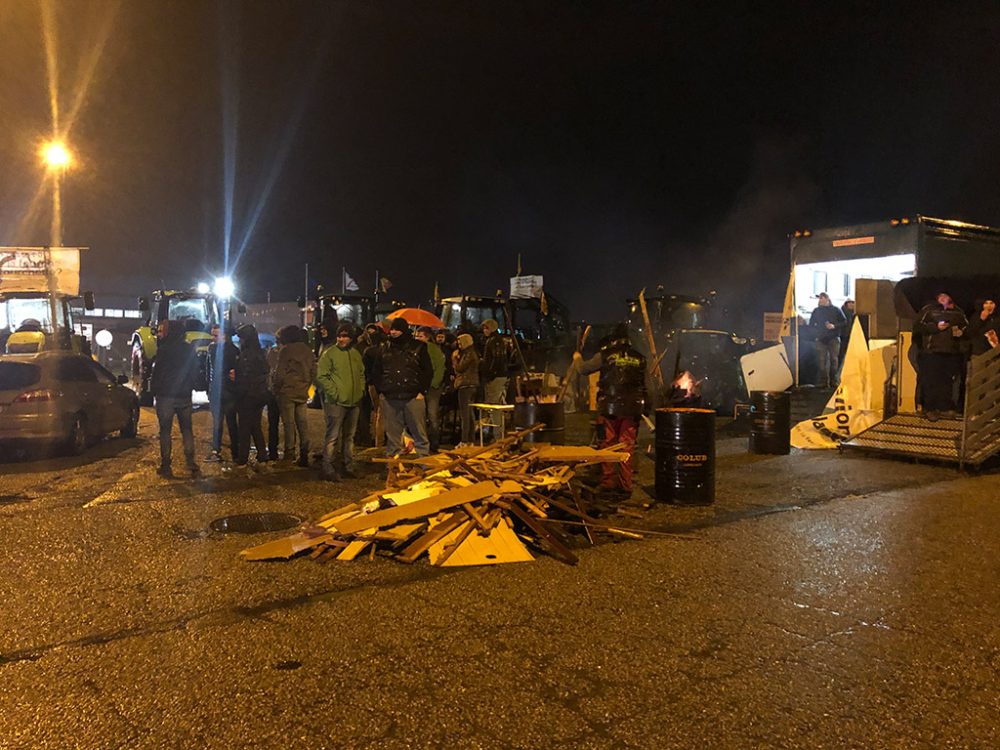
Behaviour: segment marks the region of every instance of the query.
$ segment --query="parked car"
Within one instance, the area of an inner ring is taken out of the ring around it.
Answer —
[[[35,354],[0,356],[0,443],[51,443],[59,445],[74,454],[79,454],[90,444],[114,432],[123,437],[135,437],[140,414],[137,395],[123,384],[127,382],[125,375],[118,378],[88,357],[69,351],[43,351]]]

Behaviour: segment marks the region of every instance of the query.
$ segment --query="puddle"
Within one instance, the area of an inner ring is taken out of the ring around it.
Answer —
[[[271,512],[273,513],[259,513],[232,515],[213,520],[209,526],[213,532],[223,533],[255,534],[289,529],[300,525],[303,519],[295,515]]]

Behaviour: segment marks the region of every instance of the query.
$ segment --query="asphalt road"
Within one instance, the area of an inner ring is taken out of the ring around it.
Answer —
[[[238,550],[281,534],[245,536],[210,531],[211,520],[236,513],[276,511],[311,519],[358,496],[381,481],[377,465],[366,478],[334,485],[319,483],[314,470],[287,468],[246,476],[207,463],[203,480],[158,478],[152,415],[145,409],[139,440],[104,442],[82,458],[0,463],[0,612],[0,748],[246,748],[439,747],[486,748],[727,747],[990,748],[1000,746],[1000,632],[998,476],[963,476],[946,468],[827,453],[771,457],[747,456],[745,438],[719,440],[717,503],[705,508],[658,507],[614,519],[621,524],[675,533],[587,546],[573,568],[544,556],[529,564],[444,570],[381,559],[319,564],[307,559],[270,563],[243,563]],[[206,455],[208,414],[196,414],[200,456]],[[651,484],[651,462],[641,459],[642,483]]]

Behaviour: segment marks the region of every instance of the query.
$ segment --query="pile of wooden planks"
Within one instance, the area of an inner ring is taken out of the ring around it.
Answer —
[[[538,445],[526,450],[517,447],[526,430],[486,447],[458,449],[419,459],[390,459],[388,488],[332,512],[292,536],[244,550],[241,554],[246,560],[286,559],[308,551],[315,560],[352,560],[364,553],[374,556],[378,552],[410,564],[426,553],[432,565],[452,566],[493,564],[534,560],[534,551],[543,551],[571,565],[577,561],[563,530],[567,525],[582,528],[592,543],[594,530],[633,536],[639,535],[602,523],[584,512],[583,490],[574,479],[577,467],[592,463],[628,460],[628,453],[614,448],[599,450],[587,447]]]

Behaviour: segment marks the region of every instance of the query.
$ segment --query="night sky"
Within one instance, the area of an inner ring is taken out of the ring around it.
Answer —
[[[64,122],[88,70],[93,71],[67,139],[79,162],[64,178],[64,242],[92,247],[84,260],[84,285],[101,293],[137,295],[159,286],[186,287],[223,269],[228,175],[232,184],[230,258],[247,301],[292,299],[301,292],[306,261],[313,281],[338,290],[342,265],[370,292],[377,270],[394,282],[393,294],[412,303],[427,302],[437,280],[442,295],[505,290],[521,253],[524,272],[544,274],[548,292],[568,303],[574,319],[610,320],[623,315],[623,300],[645,286],[692,294],[718,289],[725,304],[749,313],[779,309],[788,267],[787,234],[796,228],[856,223],[918,213],[1000,226],[1000,11],[964,10],[952,3],[905,12],[863,4],[544,2],[256,2],[137,0],[121,2],[53,1],[60,109]],[[0,0],[0,244],[47,244],[50,202],[36,148],[52,129],[40,1]]]

